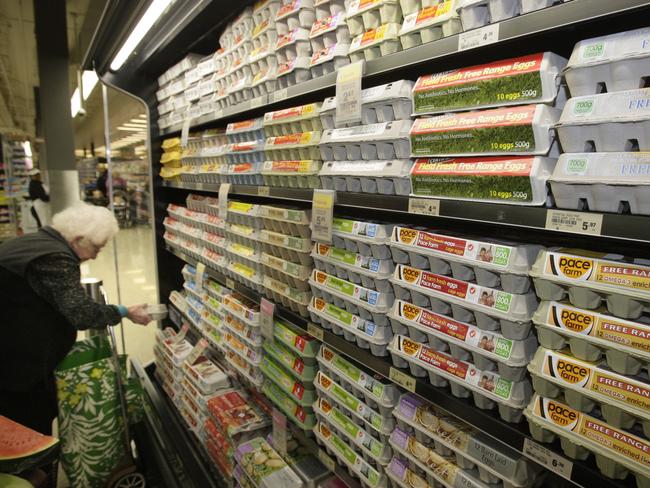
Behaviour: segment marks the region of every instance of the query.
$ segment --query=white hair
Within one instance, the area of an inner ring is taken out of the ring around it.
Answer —
[[[68,242],[72,242],[76,238],[81,237],[95,244],[104,244],[118,233],[119,229],[117,221],[112,212],[108,208],[91,205],[83,202],[79,202],[54,215],[52,219],[52,227],[60,233]]]

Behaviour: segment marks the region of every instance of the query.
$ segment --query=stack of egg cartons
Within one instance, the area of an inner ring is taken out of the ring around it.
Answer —
[[[264,127],[264,118],[260,118],[231,123],[227,125],[226,132],[229,144],[227,156],[228,165],[227,172],[227,178],[230,183],[244,185],[261,185],[263,181],[260,171],[264,160],[265,136]]]
[[[278,34],[275,22],[275,17],[281,5],[280,0],[261,0],[256,3],[253,10],[253,15],[255,26],[251,36],[253,45],[248,57],[248,61],[253,75],[251,85],[253,97],[259,97],[275,91],[278,61],[275,55],[275,47],[278,40]]]
[[[304,430],[311,430],[316,422],[312,406],[316,398],[313,382],[318,369],[315,358],[319,346],[319,342],[303,332],[279,321],[274,326],[274,332],[273,339],[264,343],[264,355],[261,367],[265,380],[263,391],[275,406],[281,411],[296,425]]]
[[[346,20],[350,34],[353,38],[349,50],[349,57],[352,62],[363,60],[370,61],[402,50],[399,34],[403,18],[399,0],[351,0],[347,7]]]
[[[466,31],[511,18],[521,14],[524,14],[546,8],[558,3],[570,1],[571,0],[458,0],[456,7],[461,19],[463,30]],[[414,0],[400,0],[403,2],[411,2]]]
[[[215,108],[222,110],[229,106],[228,93],[228,75],[230,72],[230,66],[232,61],[232,57],[226,48],[224,47],[218,50],[214,57],[215,69],[215,76],[214,80],[215,86],[215,91],[212,98]],[[227,35],[225,39],[230,39]],[[228,32],[227,28],[224,32]]]
[[[397,264],[392,279],[397,299],[389,315],[395,335],[389,348],[396,366],[409,368],[414,376],[427,377],[434,386],[450,386],[452,394],[459,397],[473,397],[476,406],[483,409],[498,407],[501,416],[505,421],[518,422],[532,392],[525,368],[534,354],[537,344],[530,320],[537,306],[537,299],[531,288],[529,271],[541,247],[503,242],[478,240],[395,226],[391,239],[392,258]]]
[[[198,177],[198,181],[202,183],[217,184],[227,182],[227,155],[229,147],[224,129],[215,131],[210,130],[201,134],[200,139],[200,147],[190,156],[193,162],[199,165]]]
[[[388,444],[389,437],[394,428],[395,422],[392,412],[399,395],[398,388],[382,379],[377,378],[360,369],[330,348],[323,345],[319,351],[318,360],[320,368],[315,380],[318,397],[314,407],[318,421],[314,429],[317,441],[321,445],[366,486],[378,488],[387,486],[385,469],[392,457],[392,451]]]
[[[167,209],[169,215],[164,219],[163,224],[165,228],[164,240],[170,247],[175,248],[184,252],[198,260],[202,259],[204,248],[202,243],[203,231],[198,227],[198,223],[194,220],[196,216],[194,212],[182,207],[173,204],[169,204]]]
[[[264,292],[270,299],[303,316],[309,315],[307,309],[311,296],[307,280],[312,269],[312,262],[309,254],[311,247],[310,211],[286,207],[267,205],[262,205],[258,208],[263,228],[259,233],[259,240],[261,249],[260,262],[262,266]]]
[[[361,125],[348,127],[337,121],[336,114],[337,102],[336,97],[327,98],[323,103],[320,114],[323,128],[320,147],[323,164],[320,174],[322,188],[341,191],[406,195],[411,191],[408,177],[412,164],[409,159],[410,153],[408,135],[411,125],[411,92],[413,85],[411,81],[401,80],[361,91]]]
[[[161,116],[158,121],[161,128],[166,128],[173,125],[182,123],[186,116],[187,109],[191,102],[186,96],[186,90],[194,88],[198,79],[193,78],[193,71],[198,62],[201,60],[201,55],[195,54],[189,54],[179,62],[173,66],[158,78],[159,88],[156,94],[157,99],[159,103],[159,113]],[[191,82],[189,86],[186,77]]]
[[[310,66],[312,51],[309,35],[313,23],[315,19],[314,0],[290,0],[284,2],[277,12],[275,18],[275,24],[278,37],[275,47],[275,53],[278,65],[277,72],[277,88],[285,88],[311,79]]]
[[[400,0],[404,21],[399,32],[400,39],[403,50],[453,35],[461,31],[461,20],[456,10],[460,0],[444,0],[440,2],[428,0]]]
[[[420,77],[413,89],[413,113],[422,116],[414,121],[410,134],[412,155],[417,158],[411,172],[412,194],[419,196],[527,205],[544,205],[549,200],[546,182],[555,166],[558,150],[553,131],[566,98],[560,86],[560,76],[566,60],[552,53],[545,52]]]
[[[201,145],[201,135],[188,137],[186,146],[182,148],[181,155],[181,167],[184,169],[180,176],[182,182],[187,183],[196,183],[201,181],[200,174],[202,170],[207,169],[202,167],[202,160],[196,155],[200,153]]]
[[[252,84],[253,74],[251,66],[248,61],[248,57],[253,49],[252,35],[255,25],[252,7],[247,7],[243,11],[232,23],[229,27],[233,34],[233,42],[229,49],[227,56],[231,59],[230,66],[230,70],[227,76],[228,86],[227,90],[229,103],[231,106],[242,102],[252,98]]]
[[[169,327],[158,331],[156,335],[156,341],[154,345],[154,355],[156,367],[155,375],[166,393],[177,408],[181,407],[182,382],[183,378],[182,363],[188,356],[192,350],[192,346],[185,338],[188,330],[188,326],[184,326],[178,333]]]
[[[387,356],[387,345],[393,336],[387,314],[392,306],[395,297],[389,279],[394,268],[390,255],[389,241],[393,225],[362,221],[357,221],[335,217],[333,221],[332,244],[315,243],[312,253],[316,267],[309,280],[313,295],[309,310],[312,320],[335,334],[339,335],[378,356]]]
[[[630,212],[634,214],[650,215],[650,130],[650,89],[638,89],[650,75],[650,28],[636,30],[582,41],[575,46],[565,73],[565,78],[572,97],[564,108],[557,130],[564,153],[561,157],[550,180],[557,207],[562,208],[611,212]]]
[[[409,392],[401,396],[393,413],[398,423],[389,440],[395,455],[387,469],[387,476],[400,487],[446,485],[452,480],[460,486],[469,486],[485,488],[490,486],[523,487],[540,486],[544,480],[542,467],[528,459],[521,453],[443,412],[430,403]]]
[[[175,137],[163,140],[161,147],[162,147],[163,153],[160,160],[161,165],[160,176],[166,181],[174,182],[181,181],[182,176],[181,161],[181,155],[180,138]]]
[[[349,29],[346,23],[346,14],[343,0],[317,0],[314,5],[316,19],[312,25],[309,35],[312,51],[310,66],[311,74],[313,78],[334,72],[349,63],[348,53],[351,41]]]
[[[541,347],[528,367],[536,393],[526,412],[533,437],[541,441],[550,441],[559,435],[564,452],[571,458],[584,459],[594,452],[598,467],[608,478],[623,479],[630,473],[636,476],[638,486],[646,486],[650,480],[648,449],[650,445],[650,384],[647,373],[650,338],[650,295],[649,288],[650,266],[647,260],[637,260],[616,255],[600,255],[593,252],[557,249],[541,252],[531,272],[539,298],[543,300],[533,319],[537,327]]]
[[[199,108],[198,113],[201,115],[211,114],[218,108],[216,102],[217,81],[219,76],[217,72],[217,64],[216,59],[220,53],[218,51],[208,56],[207,56],[200,61],[195,68],[199,77],[198,84],[198,91],[199,97],[198,102]]]
[[[183,213],[185,222],[198,230],[198,243],[201,248],[199,257],[197,259],[216,271],[224,272],[228,264],[226,253],[227,240],[226,237],[226,222],[218,216],[218,203],[216,199],[193,194],[189,194],[186,200],[187,204],[187,208]]]
[[[262,168],[263,181],[265,185],[295,188],[319,188],[317,174],[321,167],[320,153],[318,147],[321,135],[320,103],[312,103],[306,105],[270,112],[264,114],[264,130],[267,137],[264,147],[265,151],[265,161]]]

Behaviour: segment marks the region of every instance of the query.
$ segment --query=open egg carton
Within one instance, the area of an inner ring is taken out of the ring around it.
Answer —
[[[567,0],[459,0],[457,7],[459,13],[464,31],[466,31],[512,18],[518,15],[527,13],[542,9]]]
[[[264,152],[267,160],[276,161],[316,160],[320,159],[320,152],[318,146],[321,135],[321,131],[311,131],[309,132],[302,132],[278,136],[274,136],[267,138],[264,146]]]
[[[407,159],[410,155],[409,132],[412,124],[410,120],[400,120],[391,122],[384,122],[347,128],[323,130],[320,141],[320,151],[323,161],[355,161],[362,160],[366,161],[377,160]]]
[[[411,191],[411,181],[409,176],[413,163],[410,159],[394,159],[396,160],[358,161],[328,161],[324,162],[319,173],[322,188],[339,191],[371,193],[375,194],[408,196]]]
[[[613,479],[623,480],[630,474],[636,478],[636,487],[645,488],[650,482],[650,474],[648,454],[650,445],[646,438],[609,425],[595,412],[589,415],[572,408],[561,399],[550,399],[536,394],[525,411],[532,437],[537,441],[546,443],[554,441],[559,437],[561,446],[565,454],[570,458],[585,461],[593,452],[598,469],[606,476]]]
[[[404,20],[399,33],[400,41],[403,49],[407,49],[459,33],[462,29],[460,17],[456,11],[458,0],[446,0],[438,4],[424,8],[416,12],[404,16]]]
[[[400,23],[387,23],[375,28],[371,29],[353,38],[348,51],[348,55],[352,63],[364,60],[371,61],[397,52],[402,50],[401,43],[399,37]]]
[[[264,118],[264,126],[266,137],[277,136],[281,136],[289,134],[317,132],[321,131],[322,127],[320,116],[321,103],[317,102],[299,106],[265,113]]]
[[[444,353],[402,335],[395,335],[389,346],[389,350],[395,367],[402,368],[408,367],[412,375],[416,377],[428,377],[432,385],[438,387],[450,386],[453,395],[460,398],[472,398],[477,407],[486,410],[490,410],[497,407],[501,418],[508,422],[518,423],[522,417],[522,412],[531,397],[532,389],[528,379],[513,381],[502,377],[494,371],[486,370],[481,370],[468,361],[461,361],[448,353]]]
[[[264,121],[262,117],[238,122],[229,123],[226,128],[226,135],[229,143],[231,144],[248,142],[251,143],[255,143],[258,141],[262,141],[265,139],[264,126]]]

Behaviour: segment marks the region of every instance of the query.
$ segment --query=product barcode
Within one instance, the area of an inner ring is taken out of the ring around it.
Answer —
[[[556,225],[560,225],[575,226],[577,225],[577,221],[576,219],[566,218],[562,218],[558,216],[556,216],[552,218],[552,223]]]

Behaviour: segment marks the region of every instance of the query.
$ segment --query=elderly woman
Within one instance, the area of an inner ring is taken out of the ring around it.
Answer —
[[[135,323],[145,325],[151,321],[144,305],[130,306],[97,304],[85,293],[80,283],[80,262],[94,259],[106,244],[118,231],[118,224],[109,209],[79,203],[53,216],[52,226],[40,228],[37,232],[19,237],[0,245],[0,302],[2,306],[0,366],[0,414],[45,434],[50,434],[52,421],[58,415],[53,371],[70,350],[79,330],[98,329],[119,323],[123,317]]]

